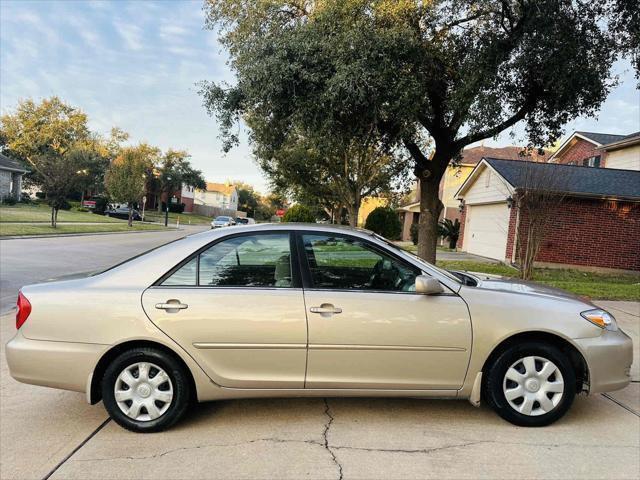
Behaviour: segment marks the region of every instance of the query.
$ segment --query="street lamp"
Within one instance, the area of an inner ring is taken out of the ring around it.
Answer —
[[[168,190],[165,205],[165,219],[164,226],[166,227],[168,226],[169,200],[169,196],[170,192]],[[167,185],[169,188],[171,184],[171,178],[172,177],[168,176],[166,177]]]

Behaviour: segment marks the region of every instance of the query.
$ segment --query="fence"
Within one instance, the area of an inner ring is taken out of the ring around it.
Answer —
[[[193,205],[193,213],[214,218],[218,216],[230,216],[235,218],[237,213],[234,209],[225,209],[223,208],[204,205]]]

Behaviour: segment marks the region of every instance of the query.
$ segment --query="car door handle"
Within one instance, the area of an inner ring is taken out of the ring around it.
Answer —
[[[328,316],[334,314],[338,314],[342,313],[342,309],[338,307],[334,307],[333,305],[329,304],[323,304],[318,307],[311,307],[309,312],[320,314],[324,316]]]
[[[155,306],[156,309],[162,309],[167,311],[171,311],[171,310],[175,311],[185,309],[187,309],[189,305],[181,303],[179,300],[169,300],[165,303],[157,303]]]

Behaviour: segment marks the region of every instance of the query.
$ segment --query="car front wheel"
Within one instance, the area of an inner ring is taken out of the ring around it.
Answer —
[[[190,390],[188,378],[182,366],[171,356],[162,351],[150,348],[141,348],[121,353],[107,368],[102,381],[102,396],[105,407],[112,418],[123,427],[136,432],[155,432],[163,430],[173,425],[183,416],[189,404]]]
[[[561,418],[570,408],[576,393],[576,379],[574,370],[567,356],[559,349],[553,345],[530,342],[512,346],[508,348],[497,357],[488,371],[485,386],[485,397],[490,405],[501,417],[514,424],[521,426],[546,426]]]

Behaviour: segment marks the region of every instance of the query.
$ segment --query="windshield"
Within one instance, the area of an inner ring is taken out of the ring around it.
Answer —
[[[215,221],[225,221],[225,222],[230,220],[230,217],[224,216],[220,216],[216,218]]]
[[[443,269],[432,264],[419,257],[412,252],[397,245],[383,237],[377,234],[373,233],[373,236],[395,250],[400,251],[411,256],[415,260],[424,265],[438,272],[444,276],[457,283],[462,283],[460,279],[447,270]]]

